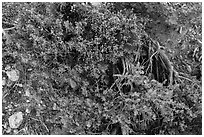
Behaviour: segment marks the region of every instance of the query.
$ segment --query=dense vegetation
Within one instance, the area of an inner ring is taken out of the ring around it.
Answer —
[[[202,103],[201,72],[202,66],[201,62],[202,34],[202,3],[82,3],[11,3],[3,2],[2,7],[2,25],[3,29],[2,46],[2,114],[2,134],[34,135],[61,134],[79,134],[98,135],[102,134],[145,135],[163,134],[168,135],[179,135],[183,134],[198,135],[202,134]]]

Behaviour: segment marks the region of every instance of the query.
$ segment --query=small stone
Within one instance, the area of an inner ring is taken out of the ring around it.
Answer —
[[[6,73],[8,77],[11,81],[17,81],[19,78],[19,72],[20,71],[16,70],[12,69],[14,70],[6,71]]]
[[[21,112],[18,112],[14,113],[14,114],[10,116],[8,120],[9,120],[9,126],[12,128],[18,128],[19,127],[23,120],[23,113]]]

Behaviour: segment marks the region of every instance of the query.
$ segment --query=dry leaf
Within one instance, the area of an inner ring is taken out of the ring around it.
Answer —
[[[69,80],[71,88],[74,89],[76,89],[77,85],[75,81],[70,78]]]
[[[190,65],[186,65],[188,72],[192,72],[191,66]]]

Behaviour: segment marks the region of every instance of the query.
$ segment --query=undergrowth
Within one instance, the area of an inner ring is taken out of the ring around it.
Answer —
[[[172,12],[169,7],[176,8],[171,5],[160,4],[136,3],[132,5],[132,9],[128,9],[126,3],[105,3],[95,6],[89,3],[3,3],[3,28],[4,32],[2,40],[2,66],[3,72],[2,103],[2,134],[35,135],[61,134],[83,134],[96,135],[100,134],[147,135],[161,134],[165,135],[192,134],[202,134],[202,97],[201,80],[185,72],[186,76],[174,76],[174,85],[167,85],[154,79],[147,69],[150,65],[150,58],[155,52],[155,44],[152,43],[151,35],[147,31],[147,24],[159,20],[168,19],[170,13],[166,12],[162,12],[157,9],[153,12],[154,6],[160,9],[159,7],[166,8]],[[18,127],[11,129],[8,118],[16,112],[23,112],[23,119]],[[195,50],[193,58],[198,58],[196,64],[201,64],[199,50]],[[147,7],[145,12],[138,7],[142,6]],[[185,54],[181,58],[187,58]]]

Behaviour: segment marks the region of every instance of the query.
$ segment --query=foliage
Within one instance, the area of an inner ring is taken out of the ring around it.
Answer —
[[[131,134],[166,134],[174,135],[181,134],[202,134],[202,113],[201,106],[202,102],[201,75],[201,48],[202,44],[201,40],[201,3],[100,3],[96,4],[92,3],[7,3],[2,3],[3,33],[2,43],[3,81],[4,79],[2,104],[3,112],[3,134],[106,134],[122,134],[126,135]],[[174,85],[165,85],[160,81],[155,80],[147,70],[151,59],[156,52],[156,42],[166,47],[166,54],[172,62],[175,69],[178,73],[175,77]],[[15,129],[9,127],[8,122],[9,117],[15,113],[23,113],[23,121],[19,127]]]

